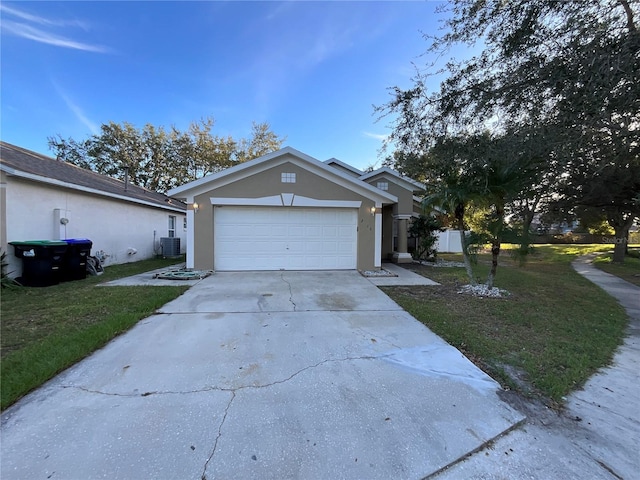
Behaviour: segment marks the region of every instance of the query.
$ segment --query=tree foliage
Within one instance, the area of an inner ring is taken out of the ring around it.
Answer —
[[[396,115],[389,141],[401,151],[393,157],[400,160],[416,159],[435,148],[442,138],[466,137],[488,129],[506,141],[500,143],[505,162],[518,162],[527,157],[538,159],[533,180],[506,209],[520,207],[523,218],[532,218],[532,207],[543,205],[552,195],[554,204],[566,210],[591,209],[606,217],[618,236],[626,236],[632,223],[640,214],[640,146],[638,131],[640,127],[640,34],[637,27],[639,0],[597,0],[589,3],[579,0],[515,0],[507,2],[488,2],[484,0],[451,0],[444,8],[449,15],[444,35],[432,39],[431,52],[442,55],[455,45],[481,46],[481,52],[462,63],[451,59],[441,71],[433,67],[417,71],[410,89],[391,88],[391,101],[377,109],[379,113]],[[435,91],[429,89],[434,74],[445,75],[445,79]],[[619,261],[624,257],[623,245],[616,245],[615,259]],[[487,199],[494,194],[486,191]],[[521,152],[514,152],[514,144]]]
[[[506,216],[516,199],[525,198],[531,194],[530,185],[537,183],[542,175],[541,158],[525,148],[530,138],[507,134],[494,134],[487,132],[476,134],[438,137],[429,150],[417,163],[425,168],[425,182],[430,193],[425,199],[427,206],[436,206],[454,215],[456,227],[462,232],[468,228],[467,214],[470,207],[483,209],[486,213],[483,217],[483,228],[488,234],[488,240],[491,244],[492,258],[492,265],[486,284],[492,288],[498,265],[498,259],[506,225]],[[465,258],[470,280],[473,281],[469,261]],[[468,244],[465,238],[462,245]],[[465,257],[468,252],[464,247]]]
[[[437,217],[430,215],[422,215],[413,219],[408,232],[410,237],[417,238],[416,249],[413,255],[413,259],[420,260],[435,259],[437,255],[437,249],[436,244],[438,239],[435,233],[444,231],[441,221]]]
[[[126,171],[130,183],[155,191],[164,192],[174,187],[279,149],[285,139],[272,132],[268,123],[253,123],[251,138],[236,140],[230,136],[213,135],[214,120],[210,117],[191,123],[187,131],[182,131],[173,126],[167,129],[149,124],[140,129],[127,122],[120,123],[111,122],[102,125],[100,133],[83,140],[64,139],[59,135],[48,139],[49,146],[59,159],[113,178],[124,179]]]

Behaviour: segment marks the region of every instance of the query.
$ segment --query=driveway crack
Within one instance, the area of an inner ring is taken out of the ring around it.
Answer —
[[[109,396],[128,398],[144,397],[158,395],[184,395],[189,394],[204,393],[212,391],[231,392],[235,398],[236,391],[247,389],[256,389],[265,388],[276,385],[286,383],[305,371],[313,369],[328,363],[343,362],[358,360],[368,360],[388,357],[394,354],[384,354],[382,355],[369,355],[328,359],[323,360],[314,364],[306,366],[296,371],[286,378],[263,384],[255,385],[243,385],[236,387],[227,387],[209,386],[194,390],[174,391],[167,390],[161,391],[153,391],[129,393],[120,393],[95,390],[76,385],[62,385],[61,388],[69,388],[79,390],[88,393]]]
[[[137,392],[133,393],[120,393],[95,390],[76,385],[62,385],[61,388],[69,388],[79,390],[88,393],[109,396],[128,398],[144,397],[156,395],[181,395],[210,392],[210,391],[231,392],[235,398],[236,391],[247,389],[256,389],[265,388],[276,385],[286,383],[305,371],[313,369],[328,363],[344,362],[356,360],[370,360],[388,357],[394,354],[384,354],[382,355],[365,355],[361,356],[326,359],[311,365],[306,366],[296,371],[286,378],[263,384],[255,385],[243,385],[236,387],[227,387],[209,386],[199,389],[180,391],[172,391],[168,390],[160,391],[149,391],[141,393]]]
[[[281,274],[281,279],[288,285],[289,289],[290,296],[289,299],[290,302],[293,306],[293,310],[295,313],[297,307],[296,303],[293,300],[292,288],[290,282],[284,278],[284,273]]]
[[[155,395],[180,395],[198,393],[202,393],[212,391],[223,391],[227,392],[229,391],[234,392],[234,389],[211,386],[188,391],[149,391],[141,393],[137,392],[133,393],[122,393],[108,392],[97,390],[93,390],[85,387],[74,385],[62,385],[62,388],[70,388],[82,391],[88,393],[110,396],[130,398],[139,397],[145,397]]]
[[[207,470],[209,465],[214,459],[222,433],[223,428],[232,405],[236,397],[237,391],[248,389],[261,389],[285,383],[291,380],[305,371],[317,368],[328,363],[345,362],[357,360],[371,360],[390,356],[392,354],[385,354],[383,355],[368,355],[326,359],[299,369],[287,377],[282,379],[267,383],[258,385],[243,385],[235,388],[210,386],[204,388],[186,391],[152,391],[141,393],[117,393],[94,390],[85,387],[74,385],[62,385],[62,388],[70,388],[89,393],[109,396],[130,398],[172,394],[176,395],[209,392],[210,391],[218,391],[231,393],[231,397],[225,408],[224,413],[220,422],[212,450],[204,465],[201,480],[207,480]]]
[[[357,331],[361,333],[365,336],[369,338],[373,341],[377,342],[376,338],[380,339],[385,342],[398,349],[402,349],[402,347],[394,343],[385,336],[380,336],[372,333],[368,331],[363,328],[360,327],[355,329]]]
[[[219,440],[222,435],[222,429],[227,417],[230,408],[236,396],[235,390],[234,390],[230,399],[227,405],[222,419],[219,425],[217,434],[212,451],[209,457],[205,463],[201,480],[207,480],[206,472],[209,464],[213,458],[216,452]]]
[[[239,387],[235,390],[254,388],[253,389],[265,388],[276,385],[285,383],[291,380],[295,377],[304,372],[311,369],[314,369],[322,365],[329,363],[350,361],[357,360],[365,360],[383,358],[392,355],[390,354],[383,355],[371,355],[352,357],[348,357],[332,359],[326,359],[312,365],[309,365],[295,372],[288,377],[283,379],[260,385],[248,385]]]

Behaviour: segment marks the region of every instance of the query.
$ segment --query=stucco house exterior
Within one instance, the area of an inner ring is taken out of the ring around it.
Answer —
[[[56,240],[68,238],[87,238],[93,242],[92,254],[102,256],[104,265],[124,263],[149,258],[160,253],[161,237],[180,237],[180,248],[184,253],[186,242],[186,205],[170,197],[33,152],[5,142],[0,142],[0,248],[7,253],[8,272],[13,272],[11,276],[21,276],[22,261],[15,257],[10,241],[47,240]]]
[[[187,203],[187,268],[223,270],[316,270],[345,269],[372,270],[380,268],[383,260],[390,259],[399,263],[412,261],[407,249],[407,221],[417,213],[414,193],[424,190],[424,186],[387,168],[365,173],[336,159],[323,162],[290,147],[285,148],[170,190],[167,194]]]

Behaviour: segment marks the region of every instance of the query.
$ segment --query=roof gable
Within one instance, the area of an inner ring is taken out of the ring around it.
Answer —
[[[426,186],[422,183],[400,174],[400,173],[387,167],[383,167],[376,170],[366,173],[359,177],[360,180],[367,181],[379,178],[384,178],[397,184],[410,191],[422,191],[426,189]]]
[[[81,168],[66,162],[62,161],[4,142],[0,140],[0,169],[10,175],[45,184],[53,185],[94,194],[175,211],[183,211],[187,208],[183,203],[158,192],[154,192],[138,186],[130,184],[125,187],[125,182]]]
[[[283,163],[290,162],[328,180],[357,192],[367,198],[386,204],[397,202],[397,198],[393,195],[378,189],[360,180],[352,175],[330,166],[291,147],[283,147],[285,148],[207,176],[170,190],[167,194],[177,198],[186,199],[188,203],[192,202],[193,197],[209,190],[221,187],[247,177],[261,172]]]

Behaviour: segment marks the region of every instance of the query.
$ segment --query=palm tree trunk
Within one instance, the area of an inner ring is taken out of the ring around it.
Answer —
[[[493,288],[494,284],[494,281],[498,265],[498,259],[501,247],[501,243],[499,238],[493,238],[491,251],[492,253],[492,263],[490,271],[487,280],[486,284],[489,289]]]
[[[464,228],[464,222],[459,220],[458,226],[460,237],[465,268],[467,274],[471,285],[477,285],[473,274],[471,262],[468,252],[468,244],[465,233]]]
[[[493,287],[498,265],[498,258],[500,253],[501,247],[502,234],[504,226],[504,218],[505,214],[504,209],[504,201],[500,201],[495,203],[496,225],[491,245],[492,261],[491,268],[486,283],[488,288],[493,288]]]

